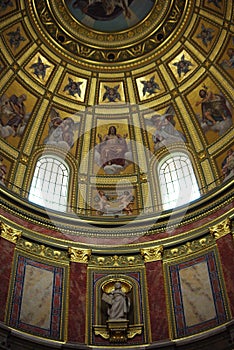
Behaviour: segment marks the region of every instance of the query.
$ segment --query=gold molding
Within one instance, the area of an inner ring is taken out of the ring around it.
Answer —
[[[217,240],[222,237],[226,235],[231,233],[231,220],[228,218],[226,218],[226,219],[219,223],[209,228],[210,234]]]
[[[142,265],[142,259],[140,255],[136,255],[131,255],[127,256],[123,255],[101,256],[94,256],[93,254],[89,262],[89,266],[93,266],[106,267],[110,268],[111,267],[130,267],[140,265]]]
[[[164,248],[163,245],[159,245],[161,246],[150,247],[152,248],[146,248],[140,249],[140,252],[145,262],[152,262],[162,260]]]
[[[47,259],[49,259],[55,261],[64,262],[68,263],[69,259],[68,255],[66,251],[59,250],[49,246],[42,244],[30,241],[23,238],[20,238],[17,244],[17,249],[20,250],[26,251],[31,254],[34,255]]]
[[[2,222],[0,222],[0,236],[5,239],[12,243],[16,244],[18,240],[21,236],[22,235],[22,231],[16,229]]]
[[[209,247],[214,245],[215,242],[213,237],[210,235],[206,235],[206,236],[199,239],[187,242],[186,243],[171,249],[166,249],[164,252],[164,260],[167,260],[180,257],[184,257],[189,256],[189,255],[205,249]]]
[[[85,249],[69,247],[68,249],[69,257],[70,255],[70,260],[71,262],[82,263],[88,263],[89,259],[91,255],[92,251],[91,249]]]

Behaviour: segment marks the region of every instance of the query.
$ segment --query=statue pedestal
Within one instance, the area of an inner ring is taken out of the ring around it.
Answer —
[[[107,323],[107,327],[109,331],[109,341],[113,343],[123,343],[127,342],[128,336],[128,329],[129,321],[126,319],[120,319],[116,320],[112,319],[114,320],[108,320]]]

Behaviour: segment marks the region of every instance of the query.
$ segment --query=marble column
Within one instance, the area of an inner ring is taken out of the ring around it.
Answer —
[[[164,284],[163,270],[162,261],[157,261],[151,262],[146,263],[146,271],[148,290],[148,296],[150,316],[151,327],[152,341],[153,342],[169,338],[169,334],[167,314],[166,301],[165,291]]]
[[[74,342],[85,343],[85,336],[86,314],[86,294],[87,272],[87,268],[86,264],[71,262],[70,267],[70,286],[69,303],[68,326],[68,342]]]
[[[13,256],[14,254],[15,244],[8,241],[0,237],[0,291],[0,322],[4,322],[5,311],[7,302],[8,292],[10,280],[12,264]]]

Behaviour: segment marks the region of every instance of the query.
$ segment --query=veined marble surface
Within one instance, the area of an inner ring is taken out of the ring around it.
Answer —
[[[208,267],[206,262],[202,262],[195,265],[181,269],[179,273],[180,278],[182,295],[184,311],[185,319],[187,327],[207,321],[212,319],[216,317],[215,307],[212,292],[209,276]]]
[[[31,325],[46,329],[50,329],[51,316],[51,312],[53,285],[53,279],[54,275],[53,272],[49,271],[29,265],[26,266],[26,267],[21,308],[20,315],[20,321],[25,323]]]

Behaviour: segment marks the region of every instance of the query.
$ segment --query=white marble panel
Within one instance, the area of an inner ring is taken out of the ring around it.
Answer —
[[[179,273],[180,277],[182,295],[183,305],[185,317],[186,324],[188,327],[197,324],[213,319],[216,315],[214,302],[212,292],[209,276],[207,262],[201,262],[201,263],[188,267],[181,269]]]
[[[31,325],[46,329],[50,329],[51,311],[52,300],[53,282],[53,272],[49,271],[29,265],[26,266],[26,267],[22,301],[20,315],[20,321]]]

